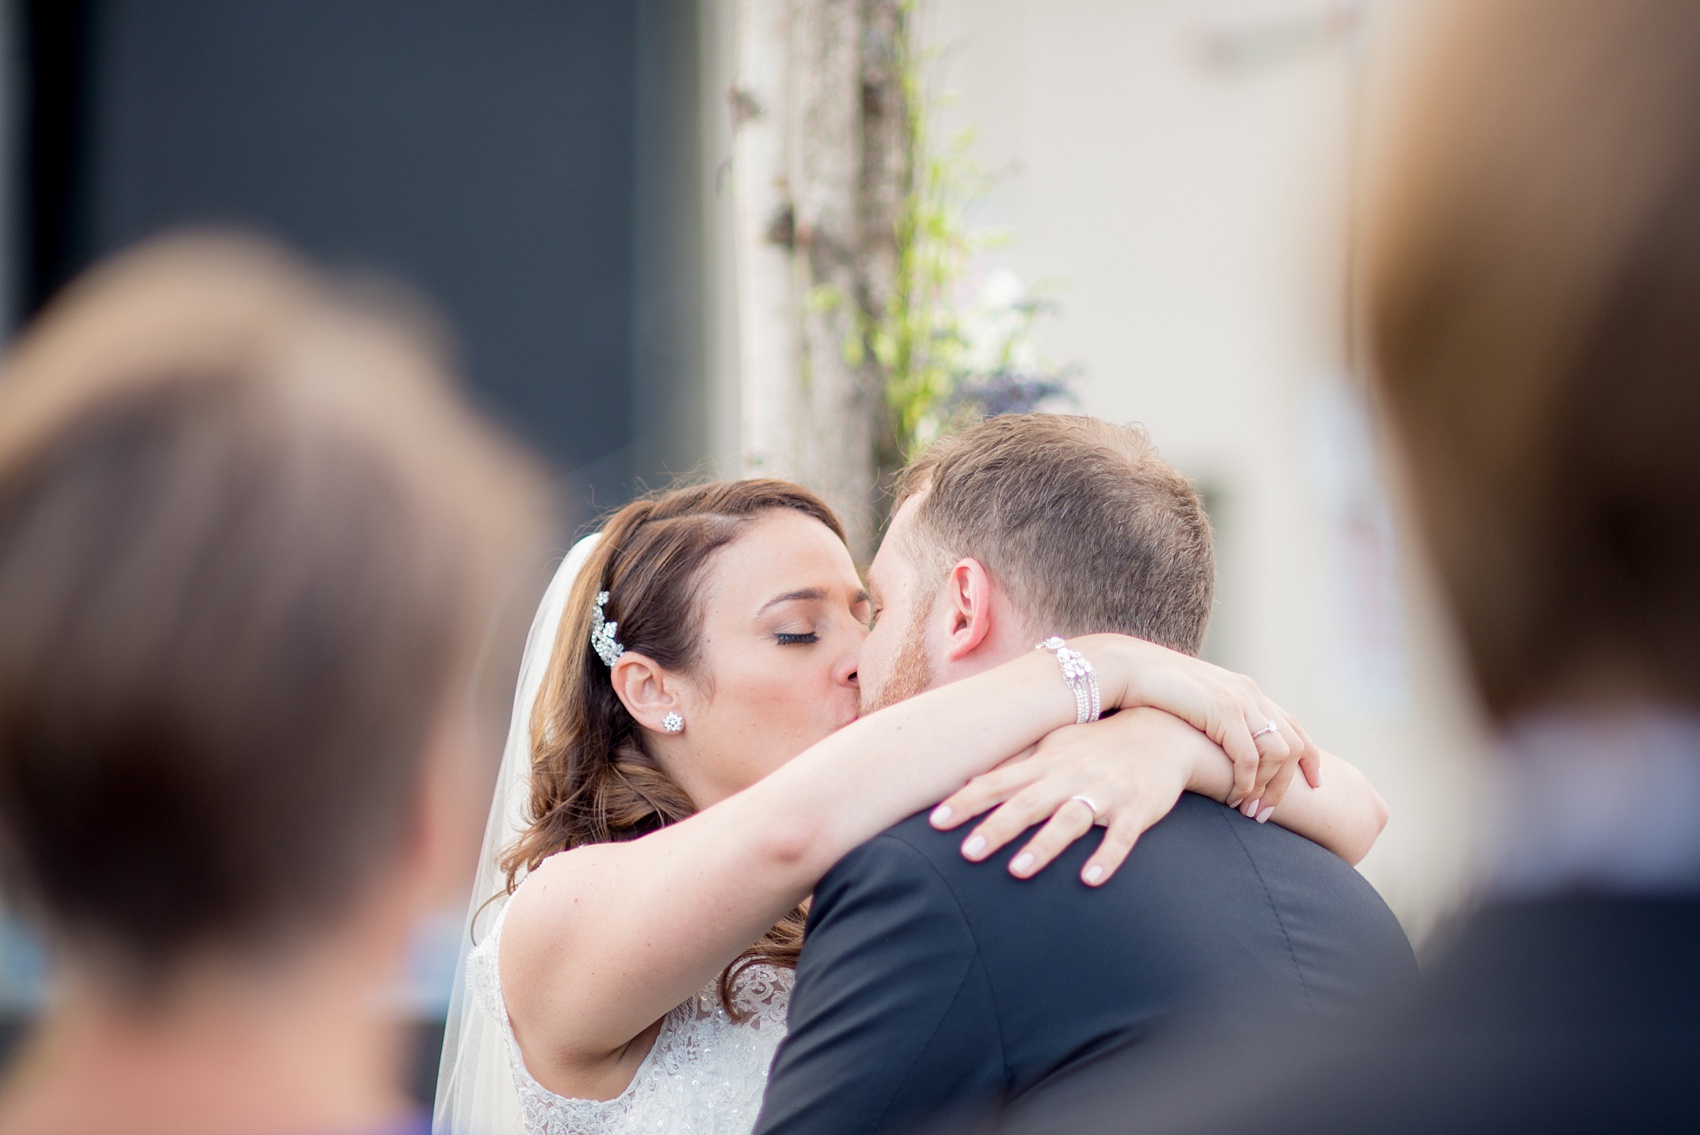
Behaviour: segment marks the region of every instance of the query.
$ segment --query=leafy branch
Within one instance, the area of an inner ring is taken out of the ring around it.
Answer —
[[[960,292],[969,267],[978,253],[1008,244],[1009,233],[975,224],[972,214],[999,179],[974,161],[972,130],[960,130],[939,146],[933,138],[934,99],[926,81],[937,62],[937,53],[916,51],[912,34],[900,37],[897,65],[907,123],[909,188],[900,205],[895,226],[898,268],[888,305],[857,338],[856,351],[865,340],[884,374],[893,456],[899,464],[935,437],[989,414],[1026,411],[1057,399],[1072,400],[1073,369],[1046,369],[1033,358],[1032,326],[1052,306],[1013,287],[1000,296],[988,295],[977,310],[963,310]],[[918,0],[907,0],[903,11],[905,27],[913,29]]]

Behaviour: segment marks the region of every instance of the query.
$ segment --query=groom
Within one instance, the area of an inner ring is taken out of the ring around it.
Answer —
[[[1211,1019],[1243,1024],[1269,1013],[1314,1020],[1343,1016],[1382,982],[1415,973],[1409,942],[1379,896],[1346,862],[1301,837],[1190,793],[1137,844],[1119,873],[1094,890],[1078,879],[1094,840],[1078,841],[1042,874],[1020,881],[1006,870],[1020,839],[983,864],[964,859],[958,834],[934,831],[923,813],[902,822],[847,855],[816,888],[790,1012],[790,1032],[775,1058],[757,1135],[933,1130],[984,1120],[1018,1100],[1028,1104],[1102,1056],[1144,1044],[1155,1054],[1164,1029]],[[1005,662],[1047,636],[1118,630],[1196,654],[1209,616],[1214,572],[1208,523],[1193,487],[1162,460],[1141,431],[1086,418],[1028,414],[994,418],[939,444],[905,471],[894,519],[868,575],[878,621],[867,643],[860,673],[865,704],[875,708]]]

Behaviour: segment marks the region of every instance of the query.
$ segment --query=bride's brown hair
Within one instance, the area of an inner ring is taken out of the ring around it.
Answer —
[[[528,829],[502,860],[511,894],[522,871],[534,870],[547,856],[581,845],[634,839],[690,816],[696,809],[685,792],[644,748],[643,732],[614,692],[608,669],[590,645],[591,617],[597,593],[608,591],[604,617],[618,625],[618,642],[668,670],[689,674],[699,665],[703,615],[698,594],[711,559],[764,513],[788,508],[818,520],[842,540],[843,528],[827,504],[798,485],[778,480],[750,479],[683,487],[632,502],[611,515],[569,594],[532,720],[532,787]],[[802,944],[805,910],[798,906],[721,973],[720,996],[729,1011],[735,978],[752,963],[794,968]]]

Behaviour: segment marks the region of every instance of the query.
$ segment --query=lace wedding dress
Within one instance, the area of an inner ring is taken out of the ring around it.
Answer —
[[[508,1021],[497,961],[505,908],[488,937],[470,952],[467,968],[469,995],[482,999],[486,1012],[502,1022],[507,1054],[526,1135],[746,1135],[754,1128],[775,1049],[784,1034],[793,972],[768,966],[752,966],[741,973],[733,1002],[745,1016],[735,1020],[720,1002],[717,981],[668,1013],[650,1050],[624,1092],[607,1102],[558,1096],[537,1082],[527,1069]]]

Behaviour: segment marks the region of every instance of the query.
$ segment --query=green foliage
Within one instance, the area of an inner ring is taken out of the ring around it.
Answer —
[[[900,37],[897,62],[907,123],[909,185],[896,219],[897,276],[887,309],[869,322],[864,337],[884,375],[894,457],[901,463],[938,435],[991,412],[1032,407],[1020,403],[1069,393],[1067,375],[1022,375],[1018,353],[1031,339],[1032,322],[1046,307],[1026,297],[1004,302],[997,311],[982,311],[981,330],[992,333],[988,359],[983,334],[978,352],[959,301],[963,278],[977,253],[1006,244],[1009,234],[973,223],[972,213],[997,180],[974,161],[972,130],[959,131],[938,145],[933,138],[935,99],[927,82],[938,61],[936,51],[918,52],[912,41],[918,0],[908,0],[903,9],[906,35]]]

